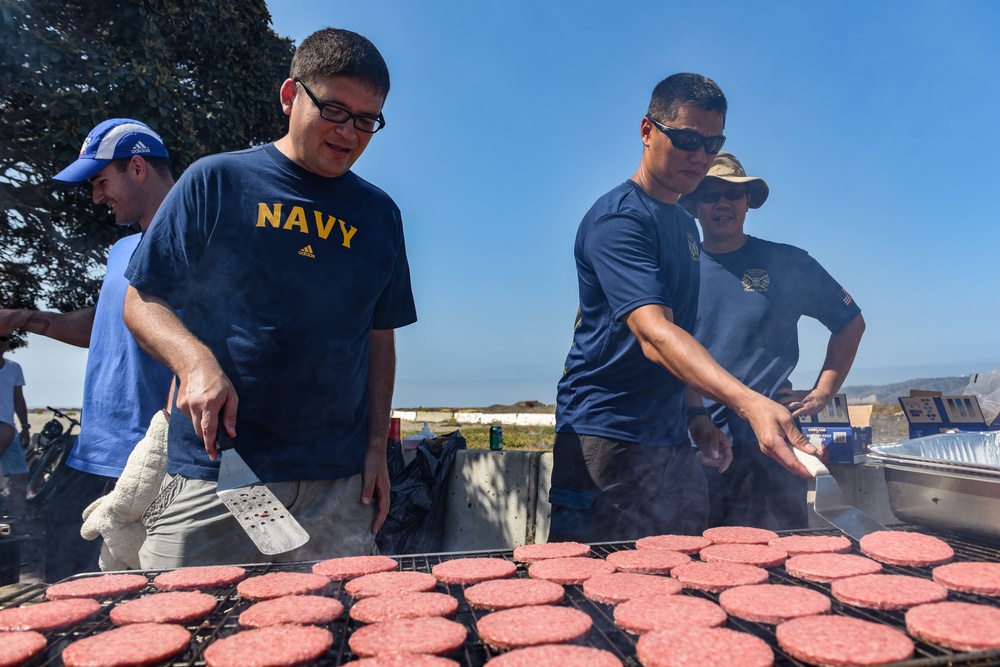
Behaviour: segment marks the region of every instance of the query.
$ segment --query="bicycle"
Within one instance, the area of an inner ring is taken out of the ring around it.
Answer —
[[[51,494],[57,484],[59,471],[77,437],[80,426],[79,421],[52,407],[46,408],[54,413],[53,419],[46,423],[26,454],[26,460],[29,472],[26,496],[27,503],[39,504],[45,501]],[[69,422],[69,428],[65,427],[59,419],[63,419]]]

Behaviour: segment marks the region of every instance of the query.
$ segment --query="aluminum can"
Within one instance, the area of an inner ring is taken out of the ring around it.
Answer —
[[[503,449],[503,434],[502,427],[498,425],[494,425],[490,427],[490,436],[489,445],[491,450],[497,451]]]

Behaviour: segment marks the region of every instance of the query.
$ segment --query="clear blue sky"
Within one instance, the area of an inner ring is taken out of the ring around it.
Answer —
[[[806,248],[855,296],[869,325],[848,385],[971,373],[1000,366],[1000,276],[994,256],[1000,244],[1000,223],[994,198],[1000,179],[1000,39],[1000,2],[754,2],[438,1],[370,4],[313,0],[276,0],[270,4],[276,32],[297,41],[327,24],[362,32],[380,48],[392,72],[392,89],[384,109],[388,123],[354,169],[393,196],[402,211],[420,322],[399,331],[396,406],[476,406],[532,399],[551,403],[568,347],[577,301],[572,245],[579,219],[597,197],[633,174],[640,156],[639,125],[655,83],[671,73],[694,70],[717,81],[728,97],[727,146],[752,174],[767,179],[772,193],[764,207],[748,215],[748,233]],[[12,355],[25,366],[28,404],[79,405],[84,355],[32,336],[32,349]],[[799,385],[812,384],[825,352],[827,331],[811,321],[801,324],[802,361],[792,379]]]

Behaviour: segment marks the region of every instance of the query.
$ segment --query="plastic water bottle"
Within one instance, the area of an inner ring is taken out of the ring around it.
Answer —
[[[427,422],[424,422],[423,429],[417,434],[409,435],[403,438],[403,449],[415,449],[426,439],[432,439],[435,437],[435,433],[431,431]]]

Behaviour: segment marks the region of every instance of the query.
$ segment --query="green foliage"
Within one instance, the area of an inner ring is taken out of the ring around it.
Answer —
[[[0,307],[37,307],[41,300],[57,310],[69,310],[93,304],[102,276],[108,247],[122,234],[108,213],[93,206],[88,186],[57,189],[49,179],[76,158],[85,135],[98,123],[112,117],[131,117],[147,123],[163,137],[172,159],[175,175],[204,155],[265,143],[280,137],[287,127],[278,100],[278,87],[288,74],[294,44],[272,32],[265,0],[0,0],[0,293]]]
[[[504,449],[515,450],[532,450],[551,451],[555,437],[555,427],[503,425]],[[465,424],[457,425],[453,424],[443,425],[436,424],[431,427],[437,435],[442,435],[458,429],[465,439],[469,449],[489,449],[489,425],[471,424]],[[418,433],[420,429],[402,429],[402,436]]]

